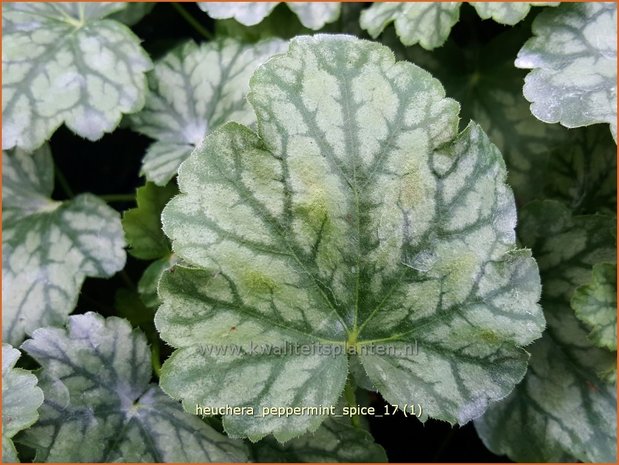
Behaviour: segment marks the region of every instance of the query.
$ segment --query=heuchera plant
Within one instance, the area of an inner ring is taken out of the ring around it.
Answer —
[[[280,3],[23,3],[3,5],[2,258],[2,420],[3,462],[369,462],[430,460],[415,447],[396,446],[380,432],[390,427],[386,416],[402,419],[408,444],[425,433],[436,459],[448,449],[455,460],[616,462],[616,5],[612,3]],[[479,454],[469,458],[443,436],[477,432]]]

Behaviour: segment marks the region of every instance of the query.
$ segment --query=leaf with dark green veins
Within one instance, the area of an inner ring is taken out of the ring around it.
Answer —
[[[252,445],[253,457],[256,462],[296,463],[303,462],[362,462],[369,463],[386,462],[387,458],[385,452],[381,446],[375,443],[371,435],[363,429],[354,427],[345,419],[336,419],[330,418],[324,422],[317,431],[292,440],[283,445],[270,438],[264,440]]]
[[[2,250],[3,266],[2,321],[4,341],[18,344],[35,329],[44,326],[64,324],[67,316],[75,307],[81,286],[86,277],[109,277],[123,268],[126,260],[123,232],[118,213],[92,194],[81,194],[68,201],[55,201],[50,198],[53,188],[53,162],[49,148],[44,146],[31,155],[17,149],[14,153],[3,153],[2,192]]]
[[[536,117],[547,123],[559,123],[570,128],[609,122],[615,142],[617,138],[616,120],[617,116],[617,21],[616,2],[587,2],[583,3],[566,3],[557,8],[542,12],[533,23],[533,36],[522,48],[515,63],[517,67],[534,70],[527,75],[523,91],[526,98],[532,103],[531,110]]]
[[[149,80],[151,91],[147,97],[145,108],[130,118],[132,128],[156,140],[148,149],[143,161],[142,172],[150,181],[162,186],[175,176],[180,163],[189,156],[194,147],[211,131],[230,120],[250,125],[256,120],[246,100],[249,78],[257,66],[273,54],[285,50],[285,41],[274,39],[251,45],[244,45],[232,38],[200,45],[190,42],[178,47],[157,62]]]
[[[143,106],[146,87],[145,72],[153,66],[150,59],[140,46],[140,41],[126,26],[105,17],[125,9],[126,3],[31,3],[5,3],[2,16],[3,34],[2,90],[3,150],[17,147],[31,151],[42,145],[60,125],[64,124],[77,134],[90,140],[96,140],[117,127],[123,114],[135,112]]]
[[[195,416],[183,412],[179,404],[167,397],[157,386],[150,384],[151,374],[150,356],[144,335],[138,330],[132,330],[128,322],[116,317],[105,318],[91,312],[86,314],[70,316],[67,329],[53,328],[38,329],[23,345],[24,350],[42,365],[41,386],[45,395],[45,401],[40,411],[40,420],[21,437],[21,442],[37,450],[36,461],[59,462],[202,462],[247,461],[245,446],[218,433]]]
[[[362,12],[360,19],[361,28],[366,29],[372,38],[377,38],[388,25],[393,22],[398,36],[403,44],[408,46],[418,43],[424,48],[430,50],[441,46],[447,39],[454,24],[458,23],[460,10],[460,2],[413,2],[407,3],[386,2],[384,3],[375,3],[367,9]]]
[[[233,18],[240,23],[246,26],[253,26],[258,24],[271,14],[271,13],[280,2],[198,2],[198,6],[210,16],[215,19],[226,19]],[[333,22],[339,18],[341,5],[337,2],[287,2],[286,4],[297,16],[303,26],[313,30],[321,29],[325,24]]]
[[[452,27],[459,21],[461,2],[377,2],[361,13],[360,24],[373,38],[377,38],[392,21],[394,24],[395,30],[402,44],[409,46],[417,43],[426,50],[431,50],[442,46],[450,34]],[[470,2],[482,19],[491,18],[495,21],[504,24],[514,25],[526,17],[532,5],[557,5],[557,2],[539,2],[535,3],[519,2]]]
[[[552,462],[580,460],[586,462],[616,462],[616,382],[606,382],[607,375],[616,370],[616,353],[595,347],[588,336],[588,330],[576,317],[570,306],[570,299],[576,289],[590,280],[592,267],[598,262],[616,260],[614,227],[615,219],[609,216],[593,215],[572,217],[569,209],[557,201],[531,202],[522,210],[518,234],[523,244],[531,247],[539,263],[543,286],[542,304],[548,324],[544,337],[529,348],[532,353],[528,372],[524,380],[510,396],[494,405],[474,424],[487,447],[495,453],[508,455],[513,460],[527,462]]]
[[[478,122],[501,151],[506,160],[509,184],[514,190],[518,205],[524,205],[533,199],[550,198],[562,200],[578,213],[594,213],[598,211],[616,211],[616,146],[607,130],[601,126],[568,130],[558,125],[547,125],[530,114],[529,104],[522,95],[522,83],[525,72],[513,67],[513,61],[529,29],[523,24],[501,34],[494,40],[482,45],[472,43],[462,47],[450,39],[442,48],[431,53],[416,47],[402,47],[392,35],[385,38],[400,58],[413,61],[431,72],[441,80],[449,95],[462,103],[462,125],[472,119]]]
[[[594,265],[591,282],[577,288],[571,300],[571,304],[577,316],[591,330],[590,337],[599,347],[603,347],[613,350],[617,349],[617,274],[616,263],[602,263]]]
[[[36,422],[39,416],[37,411],[43,402],[43,393],[37,385],[37,379],[35,375],[21,368],[15,368],[15,364],[21,355],[19,351],[8,344],[2,343],[2,463],[12,463],[19,462],[12,439],[18,432],[27,428]]]
[[[320,35],[293,39],[288,52],[266,61],[251,78],[249,99],[258,117],[258,133],[232,122],[210,135],[180,167],[179,194],[165,207],[162,217],[165,233],[173,240],[173,250],[183,262],[162,277],[158,288],[163,303],[155,317],[162,338],[177,349],[161,370],[161,388],[190,409],[197,404],[254,406],[259,413],[264,406],[334,406],[341,395],[349,372],[345,349],[355,352],[371,381],[390,404],[418,403],[423,404],[423,420],[432,417],[462,424],[480,415],[491,401],[505,397],[525,374],[528,355],[522,348],[540,336],[545,323],[537,301],[541,292],[537,267],[528,251],[515,249],[516,213],[501,154],[474,122],[458,135],[458,103],[446,98],[440,83],[411,63],[397,62],[385,46],[347,36]],[[257,440],[271,433],[281,442],[317,429],[326,416],[297,415],[290,417],[225,416],[223,423],[228,434]],[[250,352],[250,345],[323,344],[310,355]],[[211,351],[212,345],[241,345],[244,351],[224,354]],[[418,342],[418,354],[408,351]],[[378,344],[384,351],[370,350]]]

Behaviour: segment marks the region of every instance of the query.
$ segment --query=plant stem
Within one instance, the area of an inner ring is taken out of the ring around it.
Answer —
[[[356,387],[351,375],[349,377],[345,385],[344,395],[346,402],[349,407],[357,407],[356,392]],[[353,426],[360,429],[362,428],[361,421],[359,415],[355,415],[351,417],[351,422]]]
[[[109,203],[112,202],[135,202],[135,194],[109,194],[105,195],[99,195],[98,197],[103,200]]]
[[[158,378],[160,377],[161,367],[160,361],[159,358],[159,348],[158,341],[157,343],[153,343],[151,347],[151,356],[152,366],[155,373]]]
[[[179,3],[173,2],[171,4],[176,11],[199,33],[207,39],[209,40],[213,40],[213,36],[210,31],[205,28],[189,13]]]
[[[74,194],[69,184],[64,175],[60,169],[57,164],[54,163],[54,170],[56,179],[63,191],[68,198],[73,198]]]

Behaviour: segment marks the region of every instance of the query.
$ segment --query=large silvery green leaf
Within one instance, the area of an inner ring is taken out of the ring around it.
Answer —
[[[127,27],[106,17],[127,7],[125,3],[8,3],[4,5],[2,17],[3,31],[2,91],[3,149],[18,147],[29,151],[38,148],[63,123],[78,135],[95,141],[117,126],[123,114],[135,112],[143,106],[146,87],[145,72],[152,67],[150,59],[140,46],[140,41]]]
[[[459,18],[460,2],[410,2],[404,3],[386,2],[384,3],[376,3],[362,13],[360,19],[361,27],[367,31],[374,38],[378,37],[389,24],[393,22],[398,36],[404,45],[412,45],[418,43],[426,49],[430,50],[441,46],[446,40],[454,24],[458,22]]]
[[[535,2],[531,3],[527,2],[470,2],[478,14],[483,19],[492,19],[499,23],[509,25],[514,25],[521,21],[526,17],[530,10],[531,6],[556,6],[560,2]]]
[[[570,128],[600,123],[610,123],[612,134],[616,141],[617,95],[616,89],[617,75],[617,28],[616,2],[588,2],[584,3],[568,3],[541,13],[533,23],[533,36],[522,48],[515,63],[517,67],[534,70],[527,75],[523,91],[526,98],[532,103],[531,110],[536,117],[547,123],[559,123]]]
[[[34,374],[20,368],[15,368],[15,364],[21,355],[19,351],[8,344],[3,343],[2,349],[2,463],[13,463],[19,461],[12,439],[18,432],[32,425],[39,417],[38,410],[43,402],[43,393],[37,385],[38,380]]]
[[[174,252],[186,263],[164,274],[158,288],[163,302],[155,321],[163,339],[178,349],[163,365],[160,386],[190,409],[197,404],[252,406],[260,413],[265,406],[328,406],[337,404],[349,371],[345,349],[362,364],[371,381],[388,402],[402,404],[414,399],[423,405],[423,420],[432,417],[463,424],[482,413],[490,401],[503,398],[524,375],[528,356],[521,347],[538,338],[545,323],[537,303],[540,290],[536,264],[527,251],[515,249],[515,208],[512,194],[505,182],[505,168],[500,154],[475,123],[458,135],[458,105],[428,73],[409,63],[397,62],[385,46],[347,36],[320,35],[293,39],[287,54],[276,56],[258,68],[251,81],[249,99],[258,117],[258,133],[231,122],[209,136],[180,167],[179,194],[165,207],[162,218],[165,233],[172,239]],[[302,414],[288,417],[224,416],[224,427],[229,434],[258,439],[272,432],[280,442],[317,429],[326,416]],[[297,353],[251,350],[260,344],[304,346]],[[241,352],[211,350],[232,344],[243,346]],[[307,344],[320,346],[307,354]],[[410,353],[417,341],[420,353]]]
[[[513,188],[518,205],[524,205],[535,198],[552,198],[562,200],[578,213],[594,213],[598,211],[616,211],[616,146],[606,128],[598,126],[569,130],[557,124],[551,125],[541,122],[530,113],[529,104],[522,95],[522,82],[526,71],[514,68],[513,61],[529,30],[523,23],[499,35],[494,40],[481,45],[475,42],[461,46],[451,39],[439,50],[429,52],[417,47],[403,47],[393,35],[388,33],[385,39],[400,59],[408,59],[428,70],[441,80],[449,96],[462,104],[461,125],[466,125],[471,118],[479,123],[492,141],[501,150],[507,165],[509,185]]]
[[[2,241],[2,311],[3,341],[18,345],[27,334],[40,327],[51,325],[62,325],[75,306],[82,283],[86,277],[109,277],[124,267],[126,256],[124,250],[124,237],[118,213],[92,194],[81,194],[68,201],[55,201],[50,198],[53,188],[53,161],[47,145],[32,154],[17,150],[12,153],[3,152],[2,163],[2,224],[3,228]]]
[[[616,353],[595,347],[588,335],[589,331],[576,317],[570,306],[570,299],[576,288],[590,280],[592,267],[598,262],[615,260],[614,218],[600,215],[572,216],[568,208],[555,201],[535,201],[522,210],[519,228],[519,236],[524,244],[531,247],[539,263],[543,286],[542,304],[548,325],[543,337],[530,347],[531,359],[526,377],[511,395],[491,407],[475,424],[485,444],[495,453],[508,455],[512,460],[530,462],[551,462],[580,460],[586,462],[616,462],[616,383],[604,381],[616,368]]]
[[[251,26],[256,25],[266,18],[280,2],[199,2],[198,6],[210,16],[215,19],[224,19],[233,18],[240,23],[246,26]],[[338,19],[340,14],[341,5],[336,2],[291,2],[286,4],[297,16],[303,26],[313,30],[321,29],[325,24],[330,23]]]
[[[345,419],[336,419],[330,418],[324,422],[316,432],[307,434],[299,438],[291,440],[285,444],[281,444],[271,438],[263,440],[252,446],[253,457],[255,462],[283,462],[287,463],[300,462],[363,462],[368,463],[387,462],[387,457],[382,447],[375,443],[372,437],[367,431],[353,426]]]
[[[130,118],[131,126],[136,130],[156,140],[148,149],[143,161],[142,172],[150,181],[162,186],[175,176],[180,163],[187,158],[193,149],[208,133],[225,122],[232,120],[245,124],[251,124],[256,120],[246,100],[249,78],[257,66],[273,54],[285,50],[286,43],[280,40],[269,40],[253,45],[245,45],[230,39],[198,45],[189,42],[173,50],[158,62],[150,76],[150,92],[143,110]]]
[[[235,462],[247,460],[245,446],[218,433],[195,416],[183,412],[179,404],[169,398],[155,385],[149,384],[151,377],[150,353],[144,336],[139,330],[133,330],[127,321],[116,317],[105,318],[91,312],[86,314],[71,316],[66,329],[56,328],[43,328],[34,332],[33,337],[23,344],[23,349],[43,366],[40,376],[45,401],[40,411],[40,420],[22,436],[21,441],[37,451],[36,461],[52,462]]]
[[[591,329],[590,338],[599,346],[613,350],[617,350],[617,301],[616,297],[617,291],[617,273],[616,264],[606,263],[600,263],[593,266],[592,278],[591,282],[577,288],[571,302],[577,317]]]

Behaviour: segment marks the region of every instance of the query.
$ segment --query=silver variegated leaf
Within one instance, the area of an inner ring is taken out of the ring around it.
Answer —
[[[613,350],[617,350],[617,274],[616,263],[600,263],[593,266],[592,281],[576,289],[571,301],[571,305],[579,319],[584,322],[587,327],[591,329],[590,338],[600,347],[604,347]]]
[[[53,163],[49,146],[44,146],[31,155],[18,149],[12,153],[3,152],[2,215],[3,228],[2,241],[2,308],[3,340],[18,345],[27,334],[42,326],[62,325],[75,306],[82,283],[86,277],[109,277],[123,268],[126,260],[123,231],[118,213],[94,195],[82,194],[66,201],[55,201],[50,198],[53,188]]]
[[[210,16],[215,19],[226,19],[233,18],[240,23],[246,26],[251,26],[256,25],[266,18],[280,2],[199,2],[198,6]],[[291,2],[286,4],[297,16],[302,25],[313,30],[317,30],[338,19],[340,14],[341,5],[336,2]]]
[[[245,445],[220,434],[195,416],[183,412],[179,404],[168,397],[155,385],[150,384],[151,374],[150,354],[144,335],[138,330],[133,330],[127,321],[116,317],[104,318],[92,312],[86,314],[71,316],[66,329],[56,328],[40,328],[22,346],[26,352],[42,365],[41,386],[45,395],[45,401],[40,411],[40,420],[22,435],[21,441],[37,451],[36,461],[59,462],[238,462],[247,460]]]
[[[509,25],[514,25],[521,21],[526,17],[530,10],[531,6],[557,6],[560,2],[474,2],[470,2],[478,14],[483,19],[492,19],[499,23]]]
[[[15,368],[15,364],[21,355],[20,351],[3,342],[2,349],[2,463],[9,463],[19,462],[12,438],[20,431],[34,424],[39,417],[38,410],[43,402],[43,392],[37,385],[38,380],[35,375],[21,368]]]
[[[522,48],[515,63],[517,67],[533,70],[526,77],[523,91],[525,96],[531,103],[531,111],[539,119],[548,123],[559,123],[570,128],[609,122],[615,142],[617,138],[616,120],[617,116],[617,23],[616,2],[587,2],[583,3],[566,3],[557,8],[542,12],[533,23],[533,36]]]
[[[257,66],[274,54],[285,50],[286,42],[276,39],[264,41],[253,45],[246,45],[231,39],[197,45],[189,42],[173,50],[158,62],[150,76],[150,91],[144,109],[130,118],[132,128],[156,140],[148,149],[143,161],[142,172],[148,180],[162,186],[175,176],[180,163],[187,158],[195,146],[211,131],[230,120],[250,125],[256,120],[246,100],[249,78]]]
[[[328,406],[337,404],[349,371],[346,352],[354,352],[374,385],[390,403],[422,403],[424,415],[462,424],[481,414],[490,402],[506,396],[525,373],[528,355],[521,347],[539,337],[545,324],[537,302],[540,290],[537,268],[528,251],[516,249],[514,228],[516,219],[513,195],[505,183],[505,169],[500,153],[474,122],[458,135],[458,105],[428,73],[407,62],[395,62],[393,54],[382,45],[345,36],[320,36],[294,38],[287,53],[273,58],[259,68],[251,79],[249,99],[258,117],[258,134],[236,123],[228,123],[208,137],[181,166],[179,177],[180,194],[165,207],[162,217],[164,230],[173,242],[173,250],[185,263],[165,273],[158,286],[163,303],[155,318],[162,338],[178,349],[162,367],[161,388],[191,409],[194,404],[251,406],[259,412],[266,406]],[[224,426],[228,434],[258,439],[272,432],[280,442],[317,429],[326,416],[305,414],[288,417],[224,416]],[[264,344],[278,346],[319,344],[320,350],[282,356],[269,350],[256,353],[251,347]],[[214,352],[233,343],[241,351]],[[410,350],[418,342],[419,354]]]
[[[2,149],[17,147],[31,151],[42,145],[62,123],[79,135],[94,141],[101,138],[105,132],[110,132],[118,125],[123,114],[135,112],[143,106],[146,87],[145,73],[152,65],[148,55],[141,49],[139,39],[123,24],[105,17],[125,9],[126,3],[43,3],[6,3],[3,10],[2,109]]]
[[[391,2],[384,3],[376,3],[362,12],[360,19],[360,25],[374,38],[378,37],[389,24],[393,22],[398,36],[404,45],[412,45],[418,43],[424,48],[430,50],[441,46],[447,39],[454,24],[458,23],[460,10],[460,2],[407,2],[403,3]]]
[[[570,306],[570,300],[576,288],[590,280],[591,268],[600,261],[615,260],[614,218],[600,215],[572,216],[569,209],[557,201],[535,201],[522,210],[519,234],[523,244],[531,247],[539,263],[543,286],[542,304],[548,325],[543,338],[530,347],[531,359],[526,377],[511,395],[491,407],[475,424],[484,443],[495,453],[508,455],[513,460],[527,462],[552,462],[580,460],[584,462],[616,462],[616,383],[605,381],[616,368],[616,353],[595,347],[588,335],[589,331],[576,317]]]
[[[461,2],[413,2],[378,2],[362,12],[360,19],[360,24],[373,38],[377,38],[390,23],[394,23],[396,33],[404,45],[409,46],[417,43],[428,51],[443,45],[447,39],[453,26],[459,21]],[[514,25],[526,17],[532,5],[556,5],[556,2],[539,2],[535,3],[519,2],[471,2],[474,8],[482,19],[491,18],[495,21],[503,24]]]
[[[325,462],[351,462],[378,463],[388,461],[385,452],[380,445],[376,444],[370,434],[363,429],[352,426],[346,419],[335,419],[331,418],[326,420],[316,432],[307,434],[284,444],[279,443],[271,438],[261,441],[252,446],[253,457],[256,462],[297,463],[302,462],[318,463]]]

